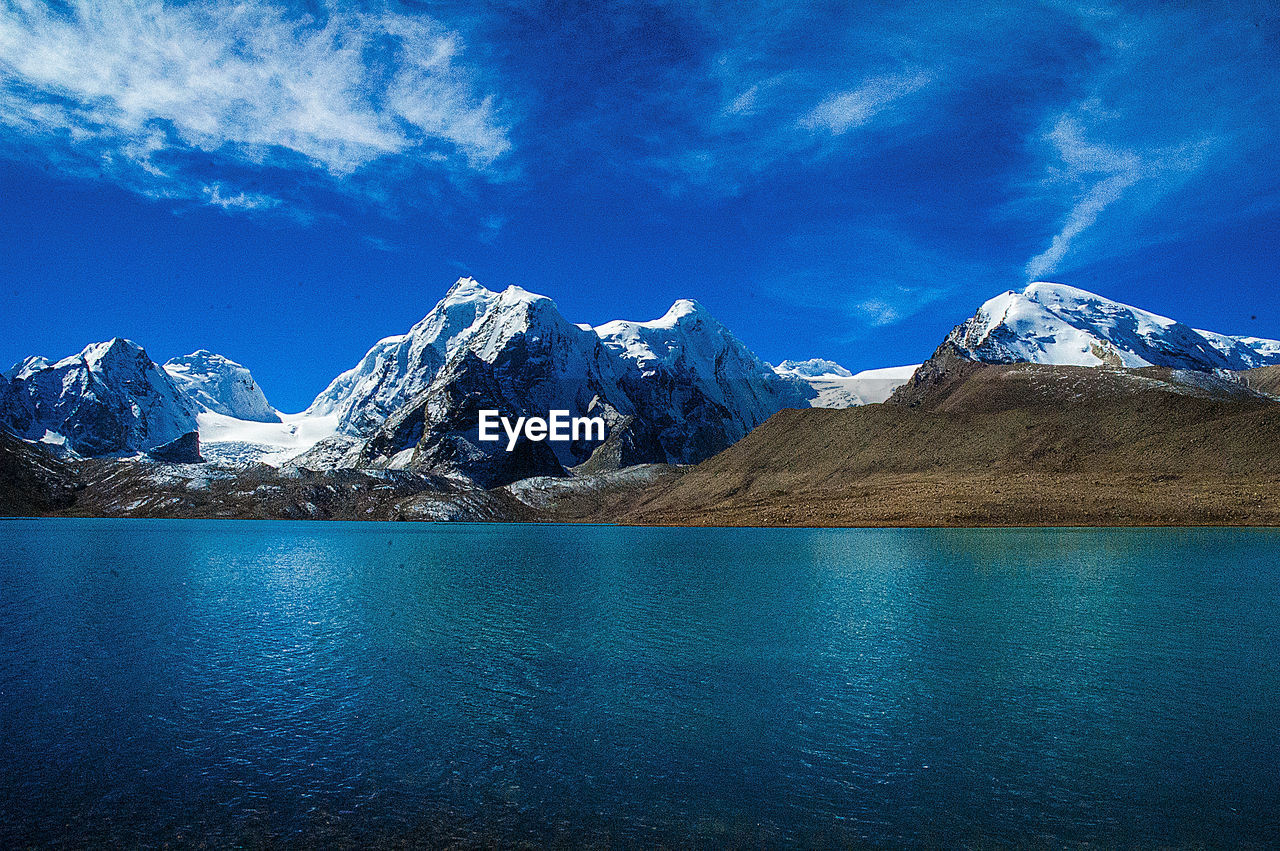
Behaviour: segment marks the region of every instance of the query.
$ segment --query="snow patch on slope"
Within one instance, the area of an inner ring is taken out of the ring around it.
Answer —
[[[779,375],[790,375],[806,379],[819,378],[850,378],[853,374],[846,368],[832,361],[818,358],[812,358],[804,361],[786,360],[773,368]]]
[[[317,416],[305,414],[279,414],[277,422],[260,422],[241,419],[210,411],[203,411],[197,415],[202,454],[208,461],[233,466],[261,463],[278,467],[311,448],[321,441],[333,437],[337,432],[338,421],[335,415]]]
[[[808,401],[810,406],[816,408],[844,408],[884,402],[901,385],[906,383],[920,364],[863,370],[855,374],[834,362],[817,359],[801,362],[785,361],[774,369],[781,375],[790,376],[805,381],[817,394]]]

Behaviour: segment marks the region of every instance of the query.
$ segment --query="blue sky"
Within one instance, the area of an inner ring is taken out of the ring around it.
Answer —
[[[336,4],[0,1],[0,362],[38,353],[57,358],[116,334],[141,342],[157,361],[205,347],[247,364],[276,406],[297,411],[380,337],[405,331],[464,273],[495,289],[514,283],[553,297],[571,322],[656,318],[678,297],[696,297],[766,360],[827,356],[855,369],[919,361],[986,297],[1040,278],[1079,286],[1217,331],[1280,338],[1280,143],[1280,18],[1272,2],[1115,4],[1103,2],[791,3],[471,2]]]

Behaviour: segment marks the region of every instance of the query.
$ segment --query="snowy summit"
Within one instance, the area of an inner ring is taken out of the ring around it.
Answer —
[[[1027,362],[1064,365],[1130,367],[1161,366],[1196,370],[1241,369],[1280,363],[1280,342],[1250,337],[1235,337],[1197,330],[1177,321],[1079,289],[1055,283],[1035,282],[1020,291],[1009,290],[985,302],[971,318],[954,329],[946,339],[970,359],[987,362]]]

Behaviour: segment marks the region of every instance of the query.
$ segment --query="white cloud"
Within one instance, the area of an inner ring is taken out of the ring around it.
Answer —
[[[209,204],[220,207],[225,210],[258,210],[274,208],[281,203],[280,199],[257,193],[240,192],[233,195],[224,194],[225,190],[221,184],[214,184],[203,187],[202,194],[204,198]]]
[[[800,126],[812,130],[819,130],[838,135],[867,124],[876,116],[903,98],[927,86],[933,80],[929,74],[922,72],[877,77],[866,81],[856,89],[829,95],[811,111],[800,119]]]
[[[1143,160],[1135,153],[1088,142],[1078,120],[1070,115],[1061,115],[1046,138],[1054,147],[1061,162],[1066,168],[1071,179],[1076,182],[1093,181],[1091,185],[1071,208],[1061,229],[1052,239],[1048,248],[1028,262],[1025,272],[1030,279],[1039,279],[1052,272],[1065,257],[1075,239],[1095,222],[1105,208],[1120,199],[1124,192],[1142,178],[1145,170]]]
[[[854,305],[855,311],[864,318],[867,323],[874,327],[881,327],[896,323],[903,318],[898,309],[884,300],[876,298],[862,301]]]
[[[1181,179],[1199,167],[1211,145],[1209,140],[1169,147],[1138,150],[1117,147],[1091,141],[1084,128],[1084,120],[1101,116],[1103,120],[1114,117],[1103,112],[1096,101],[1090,100],[1059,116],[1043,139],[1053,148],[1052,182],[1064,185],[1074,194],[1074,200],[1060,228],[1046,249],[1026,263],[1026,276],[1033,281],[1054,272],[1066,257],[1081,234],[1096,224],[1103,211],[1123,198],[1132,189],[1144,183],[1151,183],[1148,193],[1152,199],[1172,190]]]
[[[484,171],[512,147],[493,95],[482,94],[477,75],[461,61],[462,38],[431,20],[394,14],[345,11],[338,5],[321,17],[294,14],[259,0],[168,5],[153,0],[76,0],[58,9],[28,0],[0,4],[0,123],[28,141],[66,149],[83,160],[95,160],[122,183],[171,182],[146,192],[202,198],[224,207],[253,208],[252,194],[209,192],[203,181],[185,178],[174,168],[173,157],[193,153],[226,157],[241,165],[290,164],[341,179],[390,154],[426,161],[442,157],[463,171]]]

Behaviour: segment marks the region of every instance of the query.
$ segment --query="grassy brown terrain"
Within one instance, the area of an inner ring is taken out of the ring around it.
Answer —
[[[648,490],[621,523],[687,525],[900,525],[904,526],[993,525],[1280,525],[1280,405],[1230,381],[1157,369],[1133,370],[966,363],[939,370],[917,386],[903,388],[890,403],[843,410],[790,410],[779,413],[734,446],[693,469],[669,486]]]
[[[1280,365],[1275,365],[1247,370],[1240,373],[1242,380],[1253,389],[1276,396],[1280,396]]]

